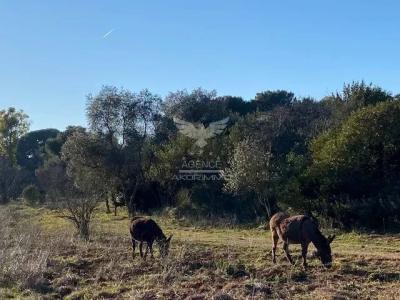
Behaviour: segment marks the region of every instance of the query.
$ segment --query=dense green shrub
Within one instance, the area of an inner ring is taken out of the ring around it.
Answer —
[[[39,202],[42,201],[42,196],[39,190],[36,185],[31,184],[27,186],[26,186],[22,192],[22,196],[24,200],[31,204],[34,204]]]

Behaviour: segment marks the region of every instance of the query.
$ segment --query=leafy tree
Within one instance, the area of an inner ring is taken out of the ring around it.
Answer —
[[[95,179],[91,173],[85,174],[79,174],[79,183],[74,180],[73,176],[76,176],[74,168],[67,170],[66,163],[60,160],[53,160],[44,168],[39,169],[37,173],[40,182],[45,186],[46,190],[47,199],[51,201],[52,207],[59,211],[59,216],[68,220],[74,225],[77,230],[80,237],[85,240],[88,240],[90,236],[90,225],[96,208],[104,195],[104,189]]]
[[[276,188],[281,179],[280,166],[284,160],[285,156],[285,151],[291,150],[287,145],[287,124],[289,112],[286,108],[279,107],[266,114],[256,114],[248,116],[234,126],[230,133],[230,142],[233,147],[233,151],[230,157],[229,166],[224,170],[227,178],[225,188],[229,191],[244,195],[251,191],[257,201],[253,207],[257,215],[261,215],[256,211],[260,208],[269,216],[276,210]]]
[[[16,151],[16,156],[18,165],[29,170],[33,173],[38,167],[42,166],[47,157],[46,149],[45,148],[47,140],[54,138],[60,133],[57,129],[43,129],[41,130],[32,131],[22,136],[18,141]]]
[[[126,146],[132,139],[143,138],[153,132],[153,123],[158,111],[161,100],[157,95],[151,94],[148,90],[144,90],[136,94],[129,91],[109,86],[104,86],[97,96],[88,95],[87,101],[87,113],[90,129],[99,134],[105,136],[111,145],[122,147]]]
[[[219,101],[220,101],[225,104],[223,105],[225,106],[227,111],[231,114],[238,114],[239,116],[243,116],[251,112],[252,112],[252,106],[250,102],[246,101],[244,101],[241,97],[227,96],[221,96],[223,97],[219,97]]]
[[[96,190],[89,190],[87,189],[83,190],[72,183],[66,182],[68,184],[64,186],[64,193],[66,197],[60,199],[59,204],[61,204],[61,216],[71,221],[78,231],[80,237],[85,240],[89,240],[90,234],[90,225],[95,210],[98,205],[99,201],[99,196]]]
[[[36,171],[36,175],[41,188],[46,191],[46,197],[55,208],[59,209],[60,216],[65,218],[72,222],[78,231],[79,235],[82,239],[88,240],[90,235],[90,224],[96,208],[99,202],[106,198],[107,191],[110,186],[109,179],[106,166],[108,165],[106,161],[109,147],[106,141],[95,134],[80,129],[78,130],[73,130],[63,145],[61,151],[61,157],[56,156]]]
[[[400,169],[400,103],[397,101],[380,103],[374,106],[368,106],[355,112],[339,127],[321,135],[311,145],[313,161],[310,171],[313,178],[318,182],[320,199],[326,202],[323,206],[326,214],[343,222],[351,220],[368,225],[378,226],[377,222],[382,223],[384,219],[394,221],[399,212],[400,206],[397,195],[400,188],[398,177]]]
[[[286,129],[287,131],[286,135],[288,138],[289,143],[287,144],[288,148],[284,151],[285,153],[294,152],[295,154],[308,155],[308,146],[310,141],[321,133],[329,129],[330,119],[330,111],[320,103],[310,98],[304,98],[293,103],[288,112],[288,117]]]
[[[171,139],[169,142],[162,145],[155,150],[155,155],[156,163],[151,166],[148,171],[148,176],[154,180],[156,180],[161,183],[166,187],[173,185],[173,184],[177,182],[173,180],[174,175],[178,174],[178,170],[182,168],[182,163],[184,159],[190,160],[194,157],[189,154],[191,152],[192,142],[186,138],[182,136],[178,136],[174,139]]]
[[[107,191],[113,188],[114,178],[109,175],[114,173],[114,162],[118,159],[113,152],[109,144],[95,133],[81,132],[77,131],[68,138],[62,147],[61,158],[66,164],[66,171],[68,175],[73,181],[76,186],[83,187],[80,189],[90,191],[95,190],[98,195],[106,195]]]
[[[167,136],[170,139],[175,137],[177,133],[177,129],[173,122],[173,116],[186,121],[194,123],[202,123],[206,128],[209,123],[229,117],[231,124],[235,123],[240,117],[245,115],[251,111],[251,106],[249,102],[245,102],[242,98],[229,96],[217,97],[216,91],[208,91],[200,88],[192,91],[190,93],[185,90],[170,93],[165,99],[162,106],[163,115],[162,120],[158,125],[156,129],[156,141],[165,141]]]
[[[330,116],[329,121],[329,127],[337,127],[350,116],[351,113],[369,105],[374,105],[380,102],[392,101],[394,99],[390,93],[378,87],[371,84],[367,84],[363,81],[359,82],[353,82],[350,84],[345,84],[343,88],[342,92],[326,97],[321,101],[322,106],[329,111]]]
[[[151,158],[151,139],[154,134],[155,123],[159,118],[159,109],[161,101],[160,97],[151,93],[147,89],[137,93],[133,93],[126,90],[106,86],[95,96],[88,95],[87,112],[90,128],[99,138],[107,142],[107,150],[100,154],[102,164],[96,165],[105,170],[107,175],[102,178],[107,178],[107,182],[113,182],[112,194],[122,193],[131,214],[134,210],[136,193],[140,186],[146,182],[145,171],[149,166]]]
[[[62,147],[68,138],[74,134],[76,132],[85,133],[86,131],[87,130],[83,127],[79,126],[68,126],[65,131],[61,132],[60,132],[54,137],[48,138],[45,143],[45,150],[46,162],[47,160],[51,160],[54,158],[61,158],[61,153]]]
[[[63,184],[67,181],[66,171],[66,167],[65,162],[58,158],[56,158],[49,161],[43,166],[37,169],[35,173],[37,179],[38,187],[40,190],[45,192],[44,198],[50,206],[57,205],[58,195],[64,196],[63,191]]]
[[[271,148],[271,144],[265,148],[259,141],[255,140],[246,139],[242,141],[235,147],[233,155],[230,160],[229,165],[225,170],[224,173],[226,180],[225,189],[234,193],[244,194],[251,193],[256,197],[257,201],[255,207],[252,203],[248,203],[249,206],[253,206],[256,215],[259,215],[258,208],[261,207],[266,211],[268,217],[272,216],[274,201],[271,197],[271,189],[274,185],[273,181],[277,179],[276,168],[273,164]]]
[[[6,203],[12,199],[16,199],[20,194],[23,187],[27,181],[27,174],[22,170],[14,164],[12,162],[7,156],[0,155],[0,203]]]
[[[190,198],[191,204],[197,208],[197,213],[211,213],[218,210],[230,208],[224,204],[226,196],[222,195],[222,183],[216,179],[208,181],[194,180],[187,180],[180,178],[179,170],[184,169],[193,169],[195,163],[203,164],[211,162],[212,167],[206,166],[203,168],[215,168],[220,169],[224,167],[226,159],[224,152],[224,139],[222,135],[214,140],[216,141],[210,141],[202,154],[192,151],[193,147],[193,141],[181,135],[178,135],[167,143],[156,148],[154,155],[156,157],[147,174],[154,181],[160,182],[167,197],[168,205],[175,205],[178,196],[181,190],[186,190],[190,188],[193,192]]]
[[[306,98],[289,102],[287,106],[277,106],[272,110],[248,115],[240,120],[230,131],[229,139],[230,143],[230,166],[227,171],[230,175],[225,188],[231,191],[241,194],[241,198],[247,201],[249,193],[253,193],[255,206],[270,214],[280,206],[281,208],[290,206],[297,209],[305,205],[307,213],[311,210],[305,197],[298,197],[302,194],[301,185],[303,181],[301,176],[309,161],[308,145],[311,140],[320,133],[326,130],[329,113],[321,104],[311,99]]]
[[[354,83],[344,85],[342,94],[337,94],[338,98],[349,106],[349,110],[352,111],[362,108],[369,105],[374,105],[381,102],[391,101],[393,99],[391,94],[379,87],[375,86],[371,84],[368,85],[363,81],[359,82],[352,82]]]
[[[264,113],[257,113],[248,115],[235,124],[230,130],[229,135],[229,143],[232,150],[239,142],[249,138],[253,140],[256,140],[263,144],[265,149],[269,148],[276,157],[283,157],[291,150],[291,146],[293,146],[293,135],[288,128],[290,124],[290,108],[278,107],[271,111]]]
[[[288,91],[280,90],[275,91],[268,91],[257,93],[255,99],[252,101],[253,111],[269,111],[279,106],[290,106],[296,99],[293,93]]]
[[[165,114],[169,117],[175,116],[189,122],[200,122],[205,123],[219,119],[222,119],[223,113],[221,109],[221,103],[217,102],[216,91],[207,91],[200,88],[189,93],[185,90],[168,93],[170,94],[164,100],[162,109]]]
[[[221,135],[213,139],[209,140],[202,153],[193,151],[193,140],[178,133],[177,129],[173,121],[173,116],[192,123],[201,123],[207,127],[209,123],[220,120],[229,116],[233,123],[242,114],[247,113],[240,110],[245,108],[247,104],[240,98],[234,97],[217,97],[215,91],[208,91],[201,89],[196,89],[191,92],[179,91],[169,94],[164,101],[162,109],[164,114],[156,127],[155,146],[155,159],[149,171],[150,178],[159,181],[166,192],[169,204],[176,204],[185,190],[191,189],[191,196],[186,198],[198,214],[212,214],[218,211],[220,212],[231,208],[226,194],[222,189],[222,181],[216,180],[180,180],[179,171],[186,164],[190,164],[194,162],[218,164],[218,168],[223,168],[227,161],[227,154],[225,144],[225,136]]]
[[[0,110],[0,154],[8,157],[13,164],[17,163],[16,162],[16,150],[18,139],[26,133],[28,132],[29,128],[28,117],[22,110],[18,111],[15,108],[11,107],[6,110]]]

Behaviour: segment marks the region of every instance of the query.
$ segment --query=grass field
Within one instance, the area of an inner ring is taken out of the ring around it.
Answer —
[[[334,263],[331,269],[324,269],[317,259],[309,258],[310,267],[304,271],[299,258],[295,266],[289,266],[282,251],[278,251],[278,264],[272,265],[270,251],[270,234],[264,230],[254,229],[193,227],[159,217],[154,217],[162,226],[166,234],[174,234],[169,257],[160,261],[157,251],[155,260],[142,261],[138,255],[132,261],[130,239],[128,230],[129,218],[121,211],[119,217],[103,213],[103,209],[99,209],[92,228],[91,242],[82,242],[75,236],[73,227],[66,221],[47,209],[16,205],[0,206],[0,299],[213,299],[400,299],[400,235],[383,235],[350,233],[340,234],[332,244]],[[300,257],[300,247],[291,244],[291,251],[294,257]],[[309,257],[314,249],[310,246]]]

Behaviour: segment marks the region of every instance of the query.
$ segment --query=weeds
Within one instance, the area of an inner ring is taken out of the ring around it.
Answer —
[[[162,260],[157,253],[154,259],[143,260],[138,256],[132,260],[128,228],[128,218],[124,216],[115,217],[103,214],[96,216],[90,242],[84,242],[74,236],[68,224],[58,218],[50,211],[41,208],[16,207],[0,207],[0,299],[12,298],[75,299],[223,299],[318,299],[373,298],[392,299],[399,298],[400,283],[398,270],[400,266],[397,250],[399,239],[385,237],[377,236],[375,240],[369,239],[368,252],[358,253],[361,244],[344,236],[333,247],[335,265],[329,270],[324,269],[317,260],[310,260],[310,266],[305,270],[298,261],[296,266],[289,265],[281,254],[278,264],[272,264],[269,254],[271,240],[264,231],[239,229],[201,228],[184,227],[161,219],[157,221],[176,237],[172,242],[170,255]],[[300,248],[293,245],[293,256],[300,254]],[[357,239],[364,241],[361,234]]]
[[[2,237],[0,240],[0,283],[4,286],[8,286],[16,284],[22,288],[28,288],[39,289],[43,287],[43,275],[46,269],[48,260],[51,253],[51,246],[45,239],[39,228],[28,223],[24,224],[17,223],[15,216],[8,210],[1,210],[0,215],[0,236]]]

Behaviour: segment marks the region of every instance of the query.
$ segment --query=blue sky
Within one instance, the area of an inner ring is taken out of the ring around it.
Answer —
[[[32,122],[31,129],[50,128],[64,129],[68,125],[86,125],[85,109],[86,95],[97,92],[103,84],[114,85],[136,91],[145,88],[164,96],[170,91],[200,87],[217,90],[219,95],[236,95],[250,100],[257,92],[269,89],[288,89],[300,96],[311,96],[317,99],[341,89],[344,83],[363,79],[396,93],[400,92],[400,3],[396,1],[343,1],[260,1],[173,1],[10,1],[0,0],[0,108],[14,106],[27,112]],[[113,29],[115,30],[104,39],[103,35]]]

